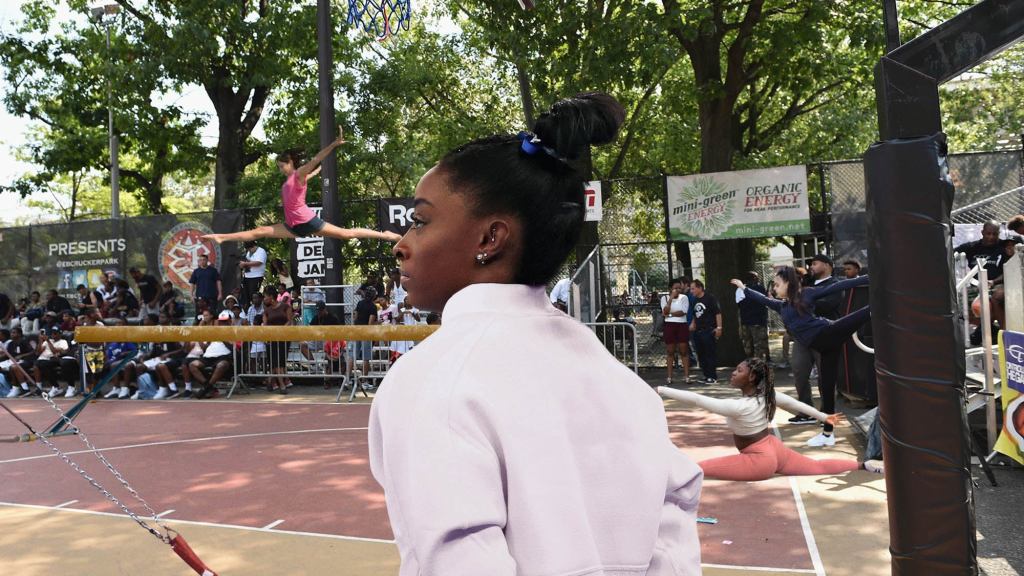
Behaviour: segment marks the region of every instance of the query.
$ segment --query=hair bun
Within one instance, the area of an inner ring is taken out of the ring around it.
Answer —
[[[601,145],[613,141],[625,118],[625,111],[621,104],[611,95],[600,92],[585,92],[573,97],[557,101],[550,110],[540,116],[534,126],[533,131],[545,145],[554,149],[560,155],[568,159],[577,159],[590,145]]]

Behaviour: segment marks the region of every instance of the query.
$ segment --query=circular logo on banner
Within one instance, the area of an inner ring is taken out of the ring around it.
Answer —
[[[204,224],[196,222],[182,222],[170,229],[164,236],[160,246],[159,255],[159,263],[162,279],[169,281],[177,288],[186,291],[190,289],[189,279],[193,270],[198,267],[198,257],[202,254],[208,255],[211,267],[218,268],[221,258],[221,248],[219,244],[209,240],[204,240],[199,237],[214,232]]]

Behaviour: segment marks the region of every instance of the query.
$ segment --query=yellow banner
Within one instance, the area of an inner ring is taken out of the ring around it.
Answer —
[[[1003,428],[995,445],[995,450],[1024,465],[1024,392],[1024,341],[1024,334],[1002,330],[999,334],[999,357],[1002,388],[1002,404],[1004,411]]]

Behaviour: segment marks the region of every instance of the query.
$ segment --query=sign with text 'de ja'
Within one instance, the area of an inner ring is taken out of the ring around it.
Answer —
[[[809,207],[807,192],[806,169],[803,165],[763,169],[667,177],[666,188],[670,238],[675,241],[693,241],[803,234],[810,232]]]
[[[326,274],[326,260],[324,252],[324,240],[321,236],[297,237],[293,243],[293,259],[296,277],[301,280],[314,279],[323,279]],[[322,207],[311,207],[317,217],[321,216]]]

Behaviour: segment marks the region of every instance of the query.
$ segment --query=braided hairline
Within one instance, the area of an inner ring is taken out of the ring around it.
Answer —
[[[766,415],[769,422],[773,419],[776,408],[774,390],[774,381],[772,372],[766,361],[760,358],[753,357],[746,360],[749,368],[756,378],[756,392],[764,398]]]

